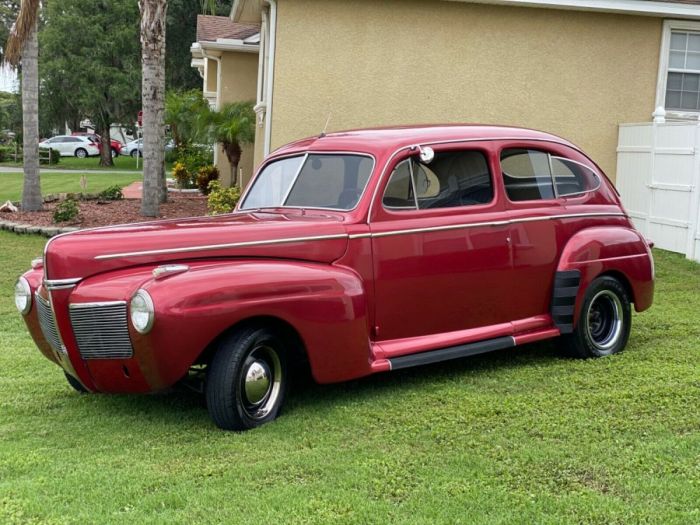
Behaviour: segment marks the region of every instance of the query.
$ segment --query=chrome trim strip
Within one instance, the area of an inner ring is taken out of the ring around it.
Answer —
[[[73,310],[77,309],[86,308],[102,307],[109,306],[117,306],[126,305],[126,301],[105,301],[101,302],[77,303],[69,303],[69,309]]]
[[[44,287],[49,291],[56,290],[72,288],[78,284],[83,278],[69,278],[67,279],[44,279],[43,282]]]
[[[179,253],[184,253],[207,250],[216,250],[223,249],[266,245],[283,244],[308,241],[323,240],[346,239],[349,235],[345,234],[324,235],[318,236],[300,237],[281,239],[243,242],[213,245],[194,246],[182,248],[177,248],[120,253],[95,256],[95,260],[106,260],[125,257]]]
[[[625,217],[624,213],[609,213],[596,213],[570,214],[546,216],[530,217],[501,221],[466,223],[450,225],[408,229],[409,230],[396,230],[384,232],[371,233],[370,236],[376,238],[392,236],[415,233],[423,233],[464,229],[469,229],[478,227],[497,226],[505,226],[515,224],[541,221],[574,218],[611,216],[609,217]]]
[[[351,239],[357,239],[370,237],[375,238],[405,234],[462,229],[490,226],[505,226],[513,224],[560,219],[591,217],[625,217],[625,213],[617,212],[593,212],[591,213],[567,214],[544,216],[527,217],[516,219],[486,222],[464,223],[430,227],[388,231],[375,233],[350,234],[341,234],[301,237],[282,239],[243,242],[214,245],[191,246],[191,247],[119,253],[95,256],[95,260],[106,260],[124,257],[133,257],[177,253],[185,253],[206,250],[214,250],[230,248],[270,245],[320,240]]]

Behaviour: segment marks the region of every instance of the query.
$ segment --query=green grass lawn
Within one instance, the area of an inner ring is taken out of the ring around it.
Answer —
[[[700,266],[668,252],[657,251],[657,293],[654,308],[635,317],[629,347],[622,354],[599,360],[579,361],[561,358],[551,343],[537,344],[436,365],[386,374],[338,385],[296,387],[280,420],[245,434],[224,433],[213,426],[198,395],[186,393],[140,396],[80,395],[71,390],[59,369],[41,356],[28,335],[11,299],[14,279],[41,250],[45,240],[0,232],[4,268],[0,283],[0,523],[103,524],[178,523],[327,523],[626,524],[700,524]]]
[[[52,170],[56,169],[91,170],[100,170],[111,171],[109,170],[124,171],[137,170],[135,158],[128,156],[120,155],[114,159],[114,167],[103,167],[99,166],[99,157],[90,157],[82,159],[75,157],[61,157],[59,163],[54,165],[40,167],[43,169],[48,169]],[[16,163],[9,161],[0,163],[0,172],[3,166],[17,167],[21,167],[22,163]],[[143,159],[139,159],[139,166],[138,171],[141,171],[143,166]]]
[[[78,173],[42,172],[40,176],[42,193],[44,195],[66,192],[81,192],[80,180],[83,175],[87,178],[88,183],[86,193],[96,193],[115,184],[124,187],[135,181],[142,179],[142,175],[136,171],[132,174],[108,173],[82,174]],[[0,172],[0,203],[9,200],[15,201],[20,200],[23,186],[23,173],[4,173]]]

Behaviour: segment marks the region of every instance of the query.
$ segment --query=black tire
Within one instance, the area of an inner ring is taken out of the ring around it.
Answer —
[[[64,372],[67,381],[72,388],[79,393],[83,394],[90,393],[78,380],[68,373]]]
[[[208,411],[215,424],[222,429],[240,431],[255,428],[273,420],[279,415],[286,393],[288,381],[285,343],[275,332],[263,327],[249,327],[236,331],[221,341],[207,368],[205,394]]]
[[[626,289],[621,282],[611,276],[603,276],[596,279],[591,283],[586,291],[580,313],[574,331],[561,337],[561,344],[565,352],[572,357],[581,358],[594,358],[608,356],[622,351],[625,347],[629,337],[631,326],[631,315],[630,298]]]
[[[138,153],[139,152],[135,149],[131,151],[130,154],[131,157],[136,157]]]
[[[119,156],[119,153],[116,148],[111,148],[111,154],[112,158],[115,158]]]
[[[78,158],[86,158],[88,155],[87,151],[83,148],[79,148],[75,150],[75,156]]]

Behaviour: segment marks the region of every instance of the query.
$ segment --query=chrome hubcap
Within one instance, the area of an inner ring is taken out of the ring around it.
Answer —
[[[266,396],[270,388],[270,371],[267,365],[264,361],[254,361],[248,368],[245,377],[245,394],[248,401],[252,404],[259,404]]]
[[[590,340],[596,348],[602,351],[610,350],[617,342],[622,333],[623,314],[623,310],[621,302],[618,296],[614,293],[608,290],[602,290],[596,294],[589,305],[586,317],[586,329]]]
[[[262,419],[275,407],[281,390],[282,372],[281,362],[277,353],[272,347],[262,345],[255,348],[247,357],[242,368],[240,389],[244,410],[251,419]]]

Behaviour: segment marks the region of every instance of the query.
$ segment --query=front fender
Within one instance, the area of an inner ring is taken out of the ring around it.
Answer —
[[[607,274],[622,276],[629,287],[636,311],[642,311],[650,307],[653,301],[654,283],[654,273],[653,260],[649,246],[640,233],[633,229],[619,226],[605,226],[584,229],[573,235],[565,246],[559,261],[557,272],[563,272],[575,270],[580,272],[580,282],[575,304],[574,321],[578,318],[585,291],[591,282],[600,275]]]
[[[361,279],[350,270],[326,264],[279,260],[239,260],[222,262],[191,268],[188,272],[148,282],[143,286],[152,296],[156,311],[156,320],[152,332],[145,336],[134,335],[134,346],[149,353],[156,377],[149,378],[149,383],[166,386],[181,378],[209,344],[230,327],[242,321],[259,316],[274,317],[284,321],[297,330],[305,346],[314,378],[321,383],[338,381],[369,374],[371,370],[366,298]]]

